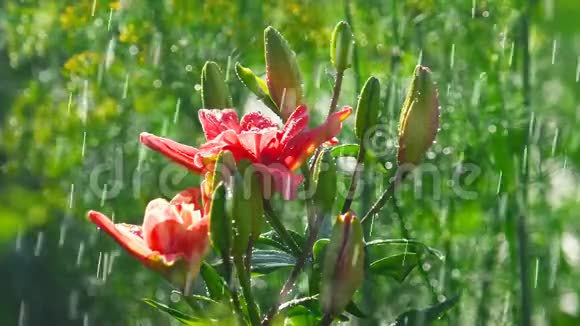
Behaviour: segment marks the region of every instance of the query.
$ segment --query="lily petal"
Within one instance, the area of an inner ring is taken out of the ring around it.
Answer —
[[[191,171],[199,174],[203,170],[204,166],[200,166],[195,163],[195,157],[199,150],[193,147],[181,144],[172,140],[143,132],[140,136],[141,143],[154,150],[161,153],[171,160],[181,165]]]
[[[137,235],[138,233],[130,230],[133,228],[141,228],[139,226],[124,224],[119,224],[115,225],[106,215],[96,211],[89,211],[88,214],[89,219],[108,234],[120,245],[132,255],[141,261],[145,264],[148,264],[148,258],[155,253],[148,247],[143,239]]]
[[[229,130],[233,130],[237,133],[239,133],[241,129],[236,111],[232,109],[200,109],[198,115],[199,119],[205,134],[207,141],[212,140],[224,131]]]

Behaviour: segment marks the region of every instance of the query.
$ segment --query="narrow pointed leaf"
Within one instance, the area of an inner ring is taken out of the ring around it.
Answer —
[[[397,317],[395,321],[390,324],[390,326],[423,326],[431,324],[443,315],[447,311],[454,307],[458,302],[460,297],[457,295],[447,300],[423,309],[412,309],[405,312]]]
[[[389,276],[393,278],[399,282],[403,282],[410,272],[416,267],[419,262],[419,258],[417,253],[408,253],[400,254],[380,259],[370,264],[369,269],[370,272],[377,275],[382,275]]]

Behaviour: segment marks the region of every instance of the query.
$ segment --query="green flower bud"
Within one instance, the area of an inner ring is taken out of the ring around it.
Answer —
[[[315,205],[320,209],[324,217],[331,214],[336,195],[336,185],[337,179],[335,162],[330,154],[329,150],[324,150],[318,157],[315,163],[312,178],[316,189],[313,197]]]
[[[233,177],[232,194],[229,209],[234,225],[234,231],[233,252],[234,256],[242,256],[246,251],[251,237],[255,241],[259,236],[261,228],[264,222],[263,212],[262,193],[260,184],[256,174],[251,165],[245,161],[239,161],[238,170],[234,172]]]
[[[231,249],[232,231],[232,223],[230,215],[226,211],[226,190],[223,183],[219,183],[219,185],[214,188],[210,208],[210,239],[213,246],[222,256],[228,256]]]
[[[331,61],[337,71],[342,72],[351,66],[354,47],[354,38],[349,24],[344,21],[340,21],[336,26],[332,34],[330,53]]]
[[[364,275],[364,256],[363,231],[359,219],[350,211],[339,216],[336,220],[331,237],[330,241],[326,249],[322,270],[320,299],[323,312],[332,316],[336,316],[343,311],[351,300],[357,289],[361,286]]]
[[[266,68],[266,81],[270,94],[280,111],[281,115],[285,121],[289,116],[302,102],[302,81],[301,76],[295,55],[282,35],[272,27],[270,26],[265,29],[264,33]]]
[[[217,109],[230,108],[233,106],[228,87],[217,63],[209,61],[204,64],[201,75],[202,97],[202,107],[209,109]]]
[[[364,136],[364,132],[375,126],[377,123],[380,106],[380,84],[377,78],[371,76],[366,82],[360,94],[356,110],[355,125],[355,135],[361,142]]]
[[[439,111],[438,92],[435,84],[432,79],[430,70],[426,67],[421,66],[417,66],[400,116],[399,135],[398,164],[401,165],[406,163],[417,164],[421,161],[424,155],[434,141],[439,125]]]
[[[272,110],[277,114],[280,114],[279,109],[277,105],[271,97],[269,91],[268,86],[265,81],[254,74],[252,70],[243,66],[239,63],[236,63],[235,67],[236,73],[241,82],[253,93],[268,107]]]

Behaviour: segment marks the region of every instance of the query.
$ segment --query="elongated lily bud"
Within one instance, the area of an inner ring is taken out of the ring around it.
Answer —
[[[354,38],[349,24],[344,21],[340,21],[336,26],[332,34],[331,46],[330,51],[331,61],[337,71],[342,72],[351,66],[354,47]]]
[[[234,171],[231,201],[229,207],[229,211],[232,217],[233,222],[234,236],[232,252],[236,256],[241,256],[246,252],[250,238],[255,240],[259,235],[261,227],[263,223],[263,215],[262,192],[256,175],[249,164],[245,165],[245,161],[240,161],[242,175],[238,171]]]
[[[232,223],[230,215],[226,211],[226,189],[223,183],[221,183],[214,189],[210,209],[210,239],[213,246],[218,252],[224,256],[228,256],[231,248],[232,232]]]
[[[331,214],[336,195],[336,185],[337,179],[335,162],[328,150],[324,150],[318,157],[314,165],[313,180],[316,188],[313,199],[315,204],[321,211],[324,216]]]
[[[377,122],[380,108],[380,84],[377,78],[371,76],[366,82],[361,92],[357,106],[355,122],[355,135],[361,142],[364,137],[364,132],[375,126]]]
[[[202,108],[215,109],[232,108],[232,102],[228,87],[217,63],[209,61],[204,64],[201,75],[202,97]]]
[[[276,113],[279,114],[279,109],[277,105],[271,97],[269,92],[268,86],[264,80],[254,74],[252,70],[243,66],[239,63],[236,63],[235,67],[236,73],[241,82],[253,93],[268,107]]]
[[[323,312],[332,316],[335,316],[343,311],[351,300],[353,295],[362,283],[364,275],[364,257],[363,234],[362,227],[359,220],[352,211],[339,215],[335,223],[330,241],[326,249],[322,270],[320,299]]]
[[[398,164],[400,165],[408,163],[417,164],[421,161],[424,155],[434,141],[439,125],[439,111],[438,92],[435,84],[432,79],[430,70],[426,67],[421,66],[417,66],[400,116],[399,135]]]
[[[296,59],[295,55],[282,35],[272,27],[270,26],[265,29],[264,33],[266,68],[266,82],[271,96],[278,107],[283,120],[286,120],[298,105],[302,104],[302,79]]]

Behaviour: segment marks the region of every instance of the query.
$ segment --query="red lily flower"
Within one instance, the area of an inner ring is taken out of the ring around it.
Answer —
[[[197,148],[181,144],[169,139],[160,137],[147,133],[142,133],[140,138],[142,143],[195,173],[200,174],[207,172],[212,172],[217,155],[222,151],[227,150],[231,151],[236,161],[246,159],[253,163],[262,176],[270,176],[275,190],[279,192],[287,199],[294,198],[303,176],[294,173],[321,143],[333,141],[341,129],[342,123],[352,112],[351,107],[346,107],[342,110],[334,113],[321,125],[313,129],[307,129],[309,118],[307,107],[301,104],[290,116],[281,131],[276,123],[258,112],[251,112],[244,115],[240,122],[235,111],[231,109],[217,110],[199,110],[199,119],[208,142]],[[269,181],[264,180],[264,194],[269,196]]]
[[[160,198],[152,200],[146,207],[144,219],[142,226],[121,223],[116,225],[106,216],[99,212],[91,211],[87,214],[90,220],[107,233],[128,252],[149,268],[159,271],[171,281],[180,284],[186,281],[187,274],[193,277],[199,272],[200,265],[208,248],[208,242],[209,219],[202,215],[200,201],[202,194],[199,188],[189,188],[175,196],[170,202]]]

